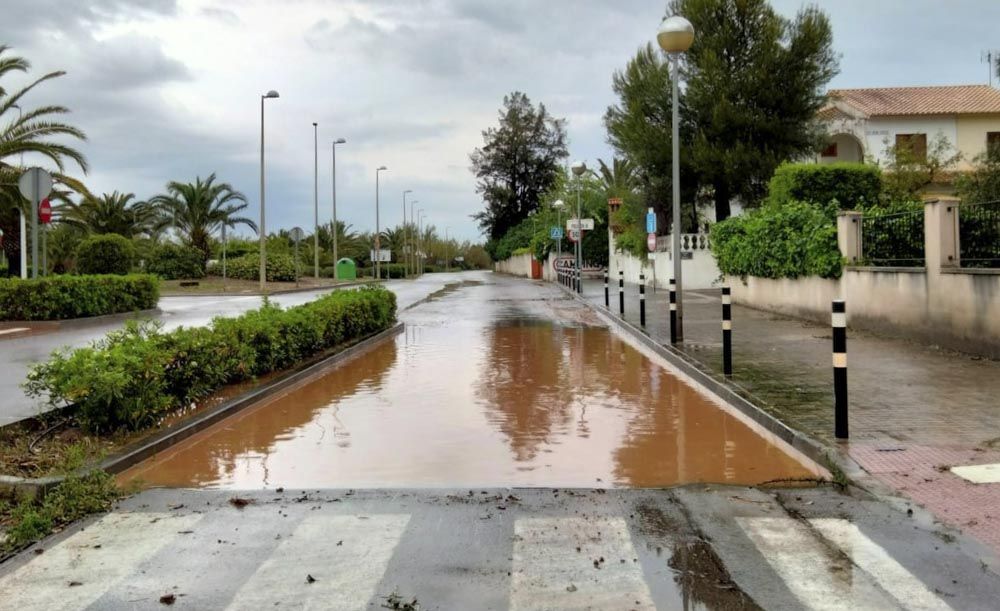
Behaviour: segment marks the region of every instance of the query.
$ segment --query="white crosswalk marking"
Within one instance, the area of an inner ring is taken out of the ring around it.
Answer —
[[[229,609],[249,610],[269,609],[280,603],[281,608],[345,610],[366,608],[409,521],[409,515],[388,514],[367,516],[345,515],[326,516],[320,515],[308,517],[298,526],[291,537],[283,542],[238,592]],[[306,584],[308,574],[316,580]]]
[[[25,611],[79,610],[87,607],[134,570],[135,566],[150,557],[176,537],[178,531],[191,528],[202,516],[194,515],[177,516],[157,513],[115,513],[107,516],[88,528],[73,535],[11,574],[0,579],[0,607]]]
[[[856,525],[845,520],[829,518],[830,519],[813,519],[809,522],[827,539],[836,545],[857,565],[876,579],[879,585],[909,609],[932,610],[945,610],[952,609],[933,593],[878,545],[861,532]]]
[[[632,560],[637,557],[625,520],[618,517],[596,518],[525,518],[516,521],[513,551],[513,564],[510,608],[514,611],[522,609],[543,610],[582,609],[655,609],[640,566]]]
[[[895,609],[901,606],[876,585],[870,576],[842,557],[834,554],[820,542],[805,525],[792,518],[737,518],[737,522],[792,593],[809,609],[856,611],[863,609]]]

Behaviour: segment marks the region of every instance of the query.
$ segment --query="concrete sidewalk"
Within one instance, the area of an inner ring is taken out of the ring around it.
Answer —
[[[964,530],[1000,552],[1000,483],[972,483],[951,472],[950,467],[1000,463],[1000,362],[959,354],[895,338],[886,338],[851,330],[848,334],[850,417],[851,439],[846,442],[834,440],[831,328],[734,305],[733,310],[733,384],[752,396],[755,403],[790,426],[835,450],[846,453],[881,483],[927,507],[941,520]],[[684,343],[677,348],[722,378],[720,291],[692,291],[684,294]],[[662,344],[669,344],[668,291],[647,292],[647,333]],[[626,319],[639,326],[638,286],[626,285]],[[583,296],[597,305],[604,306],[603,281],[585,279]],[[618,315],[618,279],[610,279],[611,313]]]

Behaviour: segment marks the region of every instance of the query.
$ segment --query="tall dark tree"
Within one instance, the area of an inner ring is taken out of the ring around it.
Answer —
[[[553,118],[541,103],[536,108],[524,93],[514,92],[504,97],[503,107],[499,112],[499,126],[483,131],[484,146],[471,153],[471,170],[477,178],[477,191],[483,199],[487,209],[473,216],[492,241],[498,239],[538,207],[541,196],[554,182],[560,171],[560,161],[567,157],[565,120]]]
[[[760,200],[778,163],[814,153],[822,138],[814,116],[824,102],[824,87],[838,71],[838,59],[832,48],[832,31],[825,13],[814,7],[805,7],[791,21],[777,14],[766,0],[672,0],[667,13],[684,15],[694,26],[696,34],[693,46],[682,58],[682,79],[686,85],[682,99],[682,162],[687,162],[697,187],[711,191],[719,220],[729,217],[731,198],[738,197],[751,206]],[[615,88],[623,102],[609,109],[606,119],[611,144],[646,171],[663,172],[642,159],[669,160],[670,139],[661,135],[669,126],[669,76],[666,63],[657,49],[642,48],[623,73],[616,74]],[[643,121],[660,136],[643,142],[639,137]],[[668,173],[649,180],[660,198],[663,183],[669,184]],[[662,102],[651,97],[644,104],[633,101],[640,95],[654,96],[656,86],[662,86]],[[691,182],[682,173],[682,182]]]

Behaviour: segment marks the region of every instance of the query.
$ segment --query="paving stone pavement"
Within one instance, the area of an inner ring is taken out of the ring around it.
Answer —
[[[940,520],[960,528],[1000,551],[1000,483],[971,484],[948,470],[952,466],[1000,463],[1000,362],[952,352],[898,338],[883,337],[850,329],[848,335],[849,390],[851,439],[846,442],[833,439],[832,339],[829,327],[736,305],[733,309],[734,376],[730,382],[750,394],[758,405],[790,426],[849,456],[885,485],[929,508]],[[721,303],[719,290],[688,291],[684,296],[685,342],[679,349],[721,378]],[[647,334],[664,344],[669,344],[668,292],[647,289]],[[626,320],[639,325],[638,285],[625,285]],[[604,306],[603,280],[584,281],[584,297],[599,306]],[[618,316],[617,278],[609,282],[611,313]]]

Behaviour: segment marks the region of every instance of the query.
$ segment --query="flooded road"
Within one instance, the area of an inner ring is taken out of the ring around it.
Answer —
[[[473,275],[399,315],[406,324],[405,333],[286,394],[244,412],[129,470],[120,477],[155,486],[249,489],[285,487],[306,488],[543,486],[560,487],[656,487],[695,482],[755,484],[774,479],[812,477],[816,473],[727,411],[613,334],[590,312],[551,286],[484,273]]]

